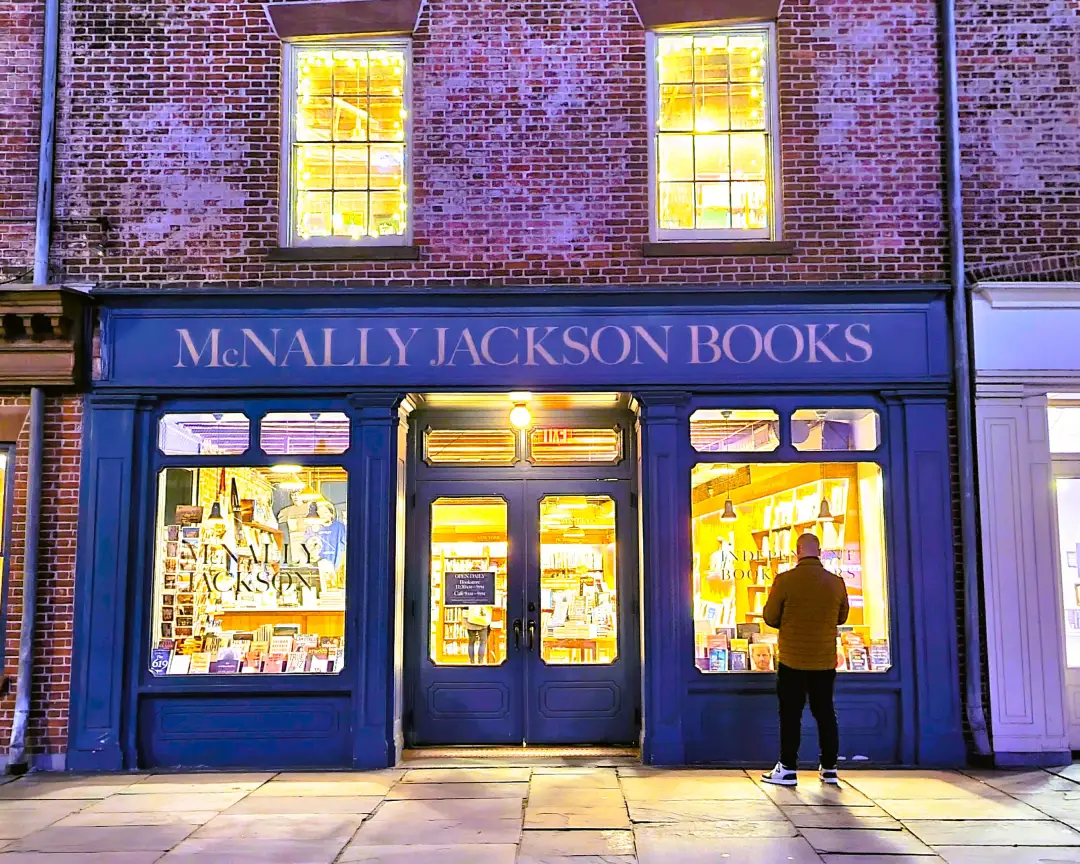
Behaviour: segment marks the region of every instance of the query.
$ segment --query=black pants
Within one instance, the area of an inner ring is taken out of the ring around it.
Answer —
[[[839,748],[838,726],[833,701],[833,696],[836,674],[835,670],[810,671],[793,669],[781,663],[778,667],[777,688],[779,707],[781,750],[781,763],[787,768],[793,769],[797,766],[801,735],[801,717],[808,696],[811,712],[818,726],[821,767],[836,768]]]

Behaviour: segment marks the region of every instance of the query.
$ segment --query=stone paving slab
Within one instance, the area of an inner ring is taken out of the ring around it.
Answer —
[[[435,783],[429,784],[425,783],[399,784],[390,790],[387,796],[390,800],[442,799],[457,798],[525,798],[528,794],[528,783]]]
[[[344,845],[344,841],[307,841],[192,838],[181,843],[160,860],[161,864],[228,864],[331,864],[336,860]]]
[[[909,855],[899,855],[857,854],[853,855],[841,854],[823,854],[820,859],[827,864],[932,864],[944,860],[933,854],[923,856]]]
[[[878,805],[896,819],[904,821],[913,820],[1045,820],[1049,818],[1046,814],[1020,801],[1012,799],[935,799],[931,800],[901,799],[897,800],[877,799]]]
[[[630,831],[612,831],[594,830],[572,831],[539,831],[526,831],[522,836],[520,852],[521,856],[545,857],[543,856],[634,855],[634,834]]]
[[[364,818],[358,815],[304,815],[221,815],[211,820],[193,833],[192,838],[275,840],[318,841],[341,840],[343,846],[358,830]]]
[[[1080,864],[1080,850],[1061,847],[999,847],[979,846],[947,847],[934,847],[936,851],[947,864]]]
[[[818,829],[802,829],[801,833],[816,851],[823,853],[884,855],[888,856],[901,855],[921,856],[934,854],[931,849],[913,834],[907,831],[878,830]]]
[[[59,827],[111,827],[134,826],[155,826],[179,824],[190,825],[193,830],[209,821],[218,815],[218,811],[187,811],[183,812],[153,811],[131,812],[97,812],[93,807],[61,819],[53,824]]]
[[[531,776],[531,768],[447,768],[445,769],[415,769],[407,771],[402,779],[402,783],[488,783],[511,782],[528,782]]]
[[[223,815],[353,814],[367,815],[374,811],[385,798],[381,796],[306,796],[294,797],[282,796],[246,797],[224,811]]]
[[[170,795],[181,794],[250,792],[274,778],[275,773],[260,773],[188,775],[165,774],[150,776],[139,782],[126,786],[119,790],[119,794],[165,794]]]
[[[114,852],[109,853],[107,859],[100,853],[76,853],[0,852],[0,864],[152,864],[160,859],[163,854],[159,851]]]
[[[430,820],[420,823],[373,819],[363,824],[353,838],[352,845],[476,844],[515,844],[522,838],[521,818],[503,819],[471,820]]]
[[[751,820],[760,821],[785,821],[785,815],[775,804],[767,800],[744,800],[736,802],[721,800],[648,800],[640,801],[627,801],[631,821],[638,823],[665,823]]]
[[[782,811],[782,815],[798,828],[841,829],[891,830],[902,830],[903,826],[879,807],[849,807],[830,806],[826,807],[798,805],[799,806],[785,806]]]
[[[1080,792],[1080,782],[1049,772],[1041,770],[1007,771],[983,771],[971,769],[963,773],[991,787],[1010,794],[1067,791]]]
[[[3,851],[106,853],[136,851],[165,851],[173,848],[193,832],[197,826],[182,824],[159,826],[87,827],[50,827],[29,835],[5,847]]]
[[[761,799],[766,796],[759,787],[746,776],[722,777],[700,777],[690,775],[679,777],[637,777],[620,779],[623,795],[629,800],[698,800],[702,799],[741,800]]]
[[[906,823],[910,831],[930,846],[1009,846],[1017,844],[1080,847],[1080,832],[1056,822],[1008,821],[945,821],[919,820]]]
[[[462,844],[454,845],[374,846],[351,845],[345,849],[337,860],[343,864],[414,864],[431,861],[435,864],[514,864],[517,853],[517,844],[489,844],[477,845]]]
[[[553,808],[547,809],[530,807],[525,810],[524,828],[528,830],[545,829],[558,830],[605,829],[631,829],[631,824],[626,808],[601,807],[589,808],[576,808],[568,812],[562,812]]]
[[[475,819],[522,818],[523,800],[518,798],[500,798],[498,799],[445,799],[389,800],[384,802],[373,819],[378,820],[396,820],[413,822],[432,821],[451,819]]]
[[[729,864],[820,864],[821,859],[804,838],[779,838],[761,839],[696,837],[678,833],[672,835],[651,837],[638,845],[638,864]]]

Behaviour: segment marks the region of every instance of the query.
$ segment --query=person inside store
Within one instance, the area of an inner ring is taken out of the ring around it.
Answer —
[[[468,636],[468,650],[469,662],[474,665],[481,665],[487,663],[488,640],[492,621],[492,611],[491,606],[475,605],[467,607],[465,617],[463,622]]]
[[[815,535],[807,533],[799,536],[796,543],[797,567],[778,574],[763,610],[764,623],[779,630],[778,645],[777,687],[780,727],[780,759],[772,770],[761,777],[766,783],[783,786],[797,786],[796,769],[801,736],[801,719],[807,698],[818,728],[820,755],[819,777],[824,784],[839,785],[837,766],[839,747],[839,734],[833,699],[837,660],[837,627],[847,620],[849,607],[844,580],[822,566],[820,541]]]
[[[304,546],[319,569],[323,588],[342,588],[345,561],[346,543],[346,528],[337,517],[336,509],[332,503],[324,500],[316,504],[316,519],[307,520],[304,535]]]

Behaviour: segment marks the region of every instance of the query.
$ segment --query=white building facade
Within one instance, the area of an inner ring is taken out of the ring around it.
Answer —
[[[990,685],[990,717],[994,755],[997,764],[1052,764],[1070,761],[1071,751],[1080,750],[1080,283],[982,282],[975,286],[972,302],[982,566]]]

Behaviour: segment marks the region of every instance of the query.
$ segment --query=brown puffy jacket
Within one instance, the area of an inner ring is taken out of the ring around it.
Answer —
[[[837,652],[836,646],[837,626],[847,620],[849,608],[845,584],[841,578],[825,569],[817,557],[808,557],[800,560],[796,567],[777,576],[763,611],[763,618],[768,625],[779,629],[779,662],[793,669],[806,670],[827,670],[836,668]]]

